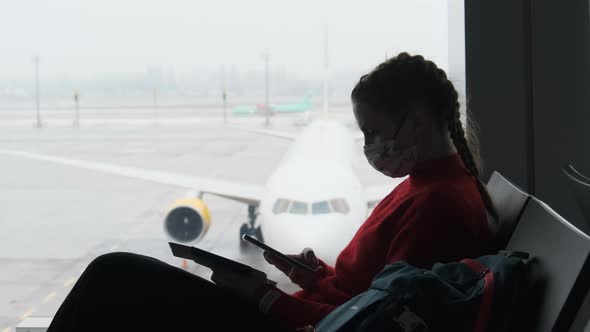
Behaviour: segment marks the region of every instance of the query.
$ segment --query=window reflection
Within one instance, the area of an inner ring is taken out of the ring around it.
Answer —
[[[305,202],[297,201],[293,201],[291,204],[290,208],[289,213],[294,214],[308,214],[308,204]]]
[[[275,203],[273,207],[273,213],[276,214],[284,213],[288,211],[289,203],[289,201],[285,199],[278,199]]]
[[[312,203],[312,214],[327,214],[331,212],[329,203],[327,202],[329,201],[320,201],[322,202],[318,202]]]
[[[350,212],[350,208],[346,200],[342,198],[338,198],[340,199],[334,199],[330,201],[331,206],[334,211],[338,213],[347,214]]]

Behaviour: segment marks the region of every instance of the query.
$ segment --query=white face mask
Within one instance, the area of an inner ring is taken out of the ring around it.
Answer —
[[[409,174],[415,166],[417,158],[416,149],[415,145],[402,149],[396,149],[396,140],[391,140],[365,145],[364,150],[365,155],[369,163],[377,170],[387,176],[395,178],[405,176]]]

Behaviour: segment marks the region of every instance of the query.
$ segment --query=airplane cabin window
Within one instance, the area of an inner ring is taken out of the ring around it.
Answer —
[[[283,199],[277,199],[273,207],[273,213],[276,214],[285,213],[288,211],[289,203],[290,203],[289,200]]]
[[[334,199],[330,201],[331,206],[333,210],[333,211],[344,214],[348,214],[350,212],[350,208],[346,200],[342,198],[338,198],[340,199]]]
[[[299,201],[293,201],[290,208],[289,213],[294,214],[299,214],[303,215],[304,214],[308,214],[308,203]]]
[[[330,206],[328,201],[319,201],[321,202],[316,202],[312,203],[312,214],[327,214],[331,212]]]

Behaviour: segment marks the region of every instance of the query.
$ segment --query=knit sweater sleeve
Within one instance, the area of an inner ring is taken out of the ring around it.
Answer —
[[[335,268],[329,265],[322,260],[320,259],[318,259],[319,265],[324,269],[325,273],[324,278],[327,277],[331,276],[335,274]]]
[[[328,282],[323,281],[332,278],[335,274],[335,268],[322,260],[318,259],[320,266],[324,269],[324,273],[322,277],[318,282],[318,287],[312,290],[302,290],[297,292],[292,295],[287,294],[279,290],[280,296],[273,304],[269,312],[270,314],[288,322],[295,327],[310,325],[314,325],[318,322],[336,307],[333,305],[314,301],[315,297],[325,293],[336,294],[342,296],[349,296],[346,294],[339,294],[343,292],[335,288]]]
[[[337,304],[325,299],[344,299],[336,302],[344,302],[350,298],[350,295],[342,290],[336,287],[334,280],[336,277],[336,269],[319,259],[319,265],[323,268],[324,272],[321,278],[317,282],[316,286],[311,289],[300,290],[292,294],[294,297],[307,300],[325,303],[325,302]]]

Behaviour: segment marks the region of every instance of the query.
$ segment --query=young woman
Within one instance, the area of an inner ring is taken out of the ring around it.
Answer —
[[[237,330],[286,331],[316,323],[336,307],[368,288],[372,279],[386,264],[401,260],[420,267],[430,267],[436,262],[448,262],[495,252],[489,220],[495,220],[496,214],[492,200],[478,177],[477,151],[470,148],[461,123],[457,93],[443,71],[422,57],[403,53],[381,64],[368,74],[363,76],[352,91],[353,111],[359,126],[365,137],[365,154],[370,164],[385,175],[393,177],[410,176],[382,200],[339,256],[333,268],[316,257],[310,248],[294,257],[318,268],[315,274],[286,266],[266,253],[265,258],[290,277],[302,290],[292,295],[284,293],[265,280],[215,270],[212,279],[215,285],[189,273],[148,257],[122,253],[110,254],[99,257],[90,264],[60,308],[49,331],[189,330],[194,331],[232,331]]]

